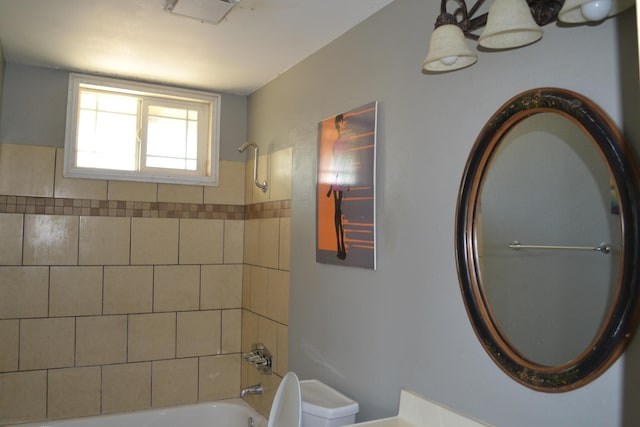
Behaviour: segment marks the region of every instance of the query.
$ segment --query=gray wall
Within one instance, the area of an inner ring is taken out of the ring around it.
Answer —
[[[2,101],[3,85],[5,69],[5,62],[3,49],[1,39],[0,42],[0,118],[2,114]]]
[[[451,74],[426,76],[419,73],[439,7],[434,1],[398,0],[249,97],[249,137],[263,149],[294,146],[290,310],[289,365],[302,378],[318,378],[361,402],[359,421],[393,415],[397,410],[400,388],[409,388],[457,410],[499,426],[638,426],[639,338],[634,341],[630,352],[637,356],[622,358],[597,380],[578,390],[560,394],[540,393],[521,386],[502,373],[480,346],[467,319],[459,288],[454,257],[454,218],[459,181],[471,146],[484,123],[508,98],[527,89],[544,86],[564,87],[586,95],[600,105],[636,143],[640,139],[636,125],[639,99],[635,17],[632,12],[599,25],[573,28],[546,26],[543,40],[527,48],[498,53],[481,53],[477,65]],[[373,100],[379,101],[377,192],[378,270],[371,271],[315,263],[315,182],[318,121]]]
[[[63,147],[64,143],[68,79],[69,73],[65,71],[42,68],[18,64],[6,63],[4,91],[2,95],[2,103],[5,107],[0,118],[0,142],[15,144],[24,144]],[[247,140],[247,97],[222,93],[221,107],[220,160],[243,161],[245,156],[238,153],[237,147]]]

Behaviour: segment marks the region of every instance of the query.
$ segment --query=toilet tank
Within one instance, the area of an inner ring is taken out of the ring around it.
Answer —
[[[355,423],[355,417],[359,410],[359,404],[327,385],[317,380],[308,380],[300,381],[302,406],[302,412],[301,427],[338,427],[353,424]]]

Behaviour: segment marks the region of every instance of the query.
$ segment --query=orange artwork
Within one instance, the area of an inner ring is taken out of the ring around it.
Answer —
[[[364,106],[328,118],[319,124],[318,180],[317,189],[317,243],[316,254],[317,262],[375,269],[375,167],[377,103],[373,102]]]

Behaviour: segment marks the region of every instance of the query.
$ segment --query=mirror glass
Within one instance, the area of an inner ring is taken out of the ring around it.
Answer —
[[[636,156],[613,123],[600,108],[584,96],[564,89],[540,88],[524,92],[507,101],[484,125],[470,153],[461,182],[456,215],[456,259],[462,294],[469,318],[479,341],[496,364],[513,379],[533,389],[548,392],[563,392],[585,385],[603,373],[622,353],[632,338],[640,318],[640,285],[638,263],[640,255],[640,175]]]
[[[476,226],[480,230],[478,244],[481,282],[493,315],[506,337],[522,356],[538,364],[548,366],[561,365],[579,356],[595,338],[609,309],[616,288],[620,256],[620,219],[612,204],[611,188],[612,178],[601,155],[585,132],[565,116],[554,113],[539,113],[523,119],[504,136],[491,161],[479,197],[479,213]],[[602,243],[606,243],[609,251],[594,250]],[[518,243],[526,248],[518,248]]]

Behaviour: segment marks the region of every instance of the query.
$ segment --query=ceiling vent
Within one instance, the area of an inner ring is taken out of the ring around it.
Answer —
[[[214,24],[218,24],[227,14],[240,0],[169,0],[166,5],[164,10],[176,15],[187,17]]]

